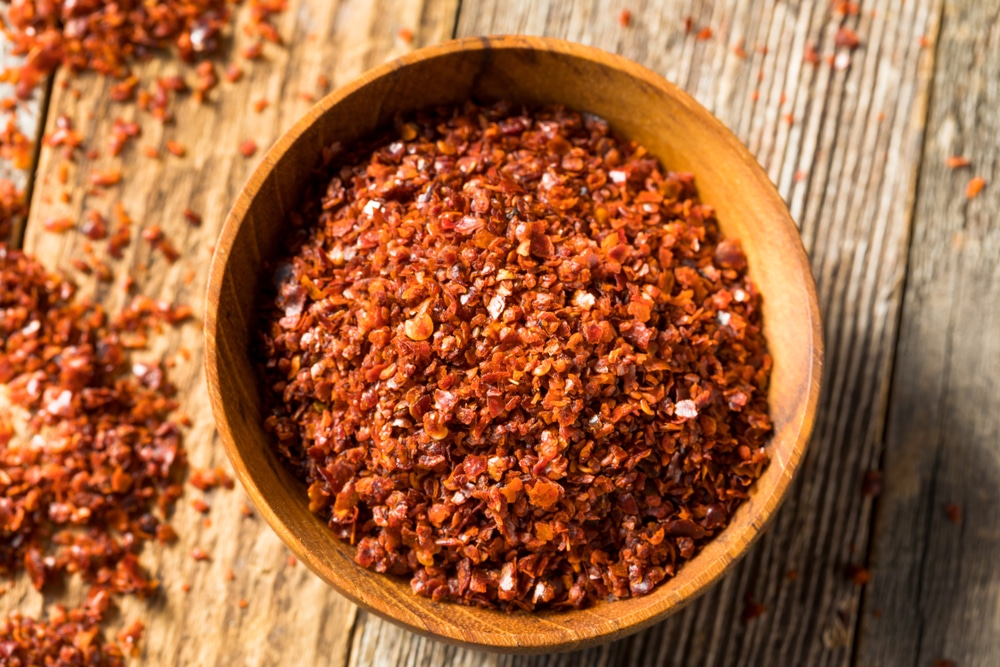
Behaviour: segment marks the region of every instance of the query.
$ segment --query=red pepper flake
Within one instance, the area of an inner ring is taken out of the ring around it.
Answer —
[[[949,156],[946,160],[946,167],[953,169],[970,166],[971,162],[968,157],[960,156]]]
[[[754,600],[752,596],[748,593],[746,596],[744,607],[741,615],[741,619],[745,624],[757,618],[766,613],[766,607],[762,604]]]
[[[256,42],[242,49],[241,55],[246,59],[252,61],[258,59],[262,56],[263,46],[261,42]]]
[[[786,577],[788,581],[793,582],[797,580],[799,576],[799,572],[795,569],[791,569],[786,572]]]
[[[783,120],[788,124],[790,125],[794,124],[794,114],[790,113],[783,116]]]
[[[403,27],[398,30],[397,35],[401,41],[407,44],[412,44],[414,37],[413,31],[407,27]]]
[[[231,63],[226,68],[224,75],[224,77],[228,83],[237,83],[242,77],[244,73],[242,68],[235,63]]]
[[[732,51],[738,58],[742,59],[746,59],[748,55],[745,49],[745,41],[742,39],[732,47]]]
[[[167,151],[177,157],[184,157],[186,154],[186,150],[184,146],[180,143],[174,140],[168,140],[166,143],[166,147]]]
[[[276,452],[307,485],[309,504],[339,538],[354,544],[355,561],[364,567],[406,575],[415,594],[503,609],[583,607],[601,600],[645,595],[671,577],[725,526],[767,464],[770,428],[765,387],[771,364],[761,327],[760,296],[747,277],[747,259],[738,241],[722,237],[711,209],[698,200],[692,175],[664,171],[643,147],[617,139],[605,122],[562,109],[532,111],[502,104],[435,111],[399,123],[397,136],[382,144],[341,152],[320,169],[293,216],[302,232],[270,268],[252,352],[262,374],[265,428],[274,438]],[[447,281],[420,281],[441,266],[453,267]],[[339,426],[350,423],[351,447],[344,447]],[[391,434],[374,437],[379,424],[391,424]],[[338,303],[316,317],[316,303]]]
[[[192,507],[197,511],[203,514],[208,512],[210,508],[208,504],[204,500],[200,499],[195,499],[191,501]]]
[[[57,178],[61,184],[67,184],[69,177],[69,163],[64,161],[59,164],[57,171]]]
[[[968,184],[966,190],[966,196],[969,200],[975,198],[984,189],[986,182],[984,178],[980,176],[978,176],[971,179]]]
[[[957,667],[957,663],[955,661],[948,659],[935,659],[933,663],[933,667]]]
[[[200,547],[196,547],[192,549],[191,554],[192,559],[198,562],[210,560],[209,554]]]
[[[218,467],[214,469],[196,469],[192,471],[188,481],[191,485],[202,491],[207,491],[220,486],[231,490],[235,486],[233,478],[227,474],[223,468]]]
[[[107,236],[107,223],[103,216],[97,211],[90,209],[85,214],[85,221],[81,228],[81,230],[88,239],[96,241],[105,239]]]
[[[766,56],[768,54],[769,50],[767,46],[765,45],[756,45],[755,50],[762,55]]]
[[[835,12],[845,16],[852,15],[857,15],[859,12],[859,6],[857,3],[850,1],[838,1],[833,8]]]
[[[330,81],[328,77],[324,74],[320,74],[317,78],[317,86],[318,90],[322,93],[326,93],[330,88]]]
[[[686,16],[683,20],[684,29],[686,34],[692,34],[694,27],[694,21],[692,16]]]
[[[632,12],[628,9],[623,9],[619,14],[618,18],[618,22],[621,27],[626,28],[630,26],[632,18]]]
[[[67,217],[54,217],[52,218],[48,218],[43,221],[43,227],[47,232],[56,233],[64,233],[73,228],[74,225],[73,220]]]
[[[286,563],[288,567],[292,567],[296,566],[297,562],[296,556],[289,554],[286,559]]]
[[[308,103],[312,103],[316,100],[313,94],[307,91],[300,91],[298,94],[299,99]]]
[[[926,35],[921,35],[918,39],[919,46],[922,48],[928,48],[932,46],[932,41]]]
[[[871,498],[876,498],[881,494],[883,486],[883,473],[878,470],[870,470],[865,473],[862,485],[862,495]]]
[[[755,102],[759,101],[760,94],[759,90],[753,90],[751,94],[751,99],[754,103]]]
[[[961,505],[954,503],[948,503],[944,505],[945,513],[949,521],[954,524],[961,524],[963,517],[962,509]]]
[[[240,599],[238,603],[239,607],[242,609],[247,609],[248,605],[248,601],[245,599]]]
[[[202,222],[202,216],[195,212],[189,208],[186,208],[183,213],[183,215],[187,222],[193,226],[201,226]]]
[[[259,98],[253,102],[253,107],[256,112],[259,113],[263,112],[269,105],[269,101],[265,98]]]
[[[856,564],[848,565],[846,572],[849,579],[857,586],[863,586],[870,582],[871,578],[871,572],[866,568]]]
[[[178,536],[176,532],[170,525],[161,523],[156,527],[156,539],[161,544],[170,544],[176,542],[178,538]]]
[[[780,93],[779,102],[779,106],[784,106],[784,105],[787,101],[787,96],[785,92]]]
[[[835,35],[834,44],[838,47],[844,47],[852,50],[858,47],[860,43],[860,40],[856,33],[851,29],[846,27],[841,27]]]
[[[705,41],[709,40],[713,36],[713,32],[712,28],[708,27],[704,27],[696,34],[696,39],[700,41]]]
[[[258,148],[256,142],[252,139],[247,139],[240,143],[239,148],[240,153],[246,158],[253,157]]]
[[[192,587],[189,583],[186,582],[181,584],[181,589],[185,594],[189,593]]]
[[[139,655],[139,644],[144,628],[142,621],[136,620],[130,625],[119,632],[116,636],[118,642],[122,644],[126,653],[134,657]]]
[[[226,568],[224,572],[224,578],[227,582],[235,580],[235,574],[231,568]]]
[[[154,147],[150,146],[143,146],[142,153],[147,157],[153,159],[158,159],[160,156],[159,150]]]
[[[251,507],[244,502],[240,507],[241,515],[245,518],[251,518],[255,515]]]
[[[169,240],[164,235],[161,228],[157,225],[152,225],[141,231],[141,235],[153,248],[161,252],[170,264],[175,262],[179,259],[180,254]]]
[[[120,170],[114,169],[105,171],[92,171],[89,176],[89,180],[92,185],[100,187],[108,187],[120,183],[122,179],[122,175]]]
[[[817,51],[813,45],[810,44],[805,47],[803,58],[804,62],[813,65],[818,65],[820,61],[820,57]]]

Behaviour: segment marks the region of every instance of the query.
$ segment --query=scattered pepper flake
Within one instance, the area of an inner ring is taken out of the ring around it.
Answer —
[[[168,152],[177,157],[184,157],[186,154],[186,150],[184,146],[177,141],[173,140],[168,140],[165,145]]]
[[[199,562],[203,561],[210,560],[209,554],[200,547],[194,547],[191,552],[191,556],[194,560]]]
[[[265,98],[259,98],[253,102],[253,107],[256,112],[259,113],[263,112],[269,105],[269,101]]]
[[[632,12],[628,9],[622,9],[618,16],[618,22],[621,27],[626,28],[630,26],[632,18]]]
[[[834,41],[835,46],[842,47],[853,50],[860,45],[860,40],[856,33],[851,29],[845,26],[841,26],[835,36]]]
[[[696,39],[700,41],[706,41],[712,38],[713,34],[713,31],[711,27],[704,27],[696,34]]]
[[[240,153],[246,158],[251,158],[257,151],[258,147],[255,140],[251,139],[247,139],[240,143],[239,148]]]
[[[946,167],[953,169],[970,166],[971,162],[968,157],[960,156],[949,156],[946,160]]]
[[[968,199],[972,199],[979,195],[986,185],[985,179],[980,176],[972,178],[969,182],[966,189],[966,196]]]
[[[944,511],[949,521],[954,524],[960,524],[963,519],[963,514],[961,505],[954,503],[946,503],[944,506]]]
[[[248,601],[245,599],[240,599],[238,603],[239,607],[242,609],[247,609],[248,605]]]
[[[413,31],[409,28],[403,27],[398,30],[397,35],[401,41],[407,44],[412,44],[414,37]]]

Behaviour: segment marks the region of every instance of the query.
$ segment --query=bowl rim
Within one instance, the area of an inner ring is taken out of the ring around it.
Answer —
[[[659,622],[704,594],[748,552],[784,500],[811,436],[820,394],[823,360],[823,334],[816,289],[811,267],[799,234],[794,234],[794,256],[786,257],[804,274],[809,336],[807,353],[812,362],[804,374],[807,390],[798,421],[789,422],[785,428],[794,429],[795,440],[777,483],[767,497],[754,498],[753,520],[748,522],[745,531],[705,568],[711,575],[699,579],[687,596],[665,597],[655,606],[642,609],[640,619],[606,619],[575,630],[571,641],[566,628],[542,622],[530,634],[518,635],[512,643],[512,633],[501,628],[477,629],[474,640],[457,625],[449,624],[433,629],[416,625],[397,613],[398,607],[388,610],[376,608],[359,598],[329,564],[318,559],[269,502],[245,464],[236,443],[219,388],[218,302],[230,252],[252,203],[278,162],[312,125],[335,105],[374,81],[417,62],[463,52],[484,54],[501,50],[529,50],[558,53],[612,67],[667,94],[715,127],[726,145],[762,176],[780,207],[783,219],[793,230],[796,226],[772,181],[743,143],[716,117],[682,89],[646,67],[624,57],[593,47],[557,38],[516,35],[500,35],[486,37],[465,37],[418,49],[369,70],[347,84],[327,94],[274,143],[242,187],[223,224],[211,261],[204,310],[205,371],[216,429],[235,472],[259,512],[284,543],[320,578],[356,605],[411,631],[444,641],[491,651],[541,652],[579,649],[619,638]]]

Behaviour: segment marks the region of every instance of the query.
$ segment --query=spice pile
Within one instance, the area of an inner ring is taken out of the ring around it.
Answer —
[[[163,363],[137,363],[133,358],[161,328],[189,320],[191,309],[136,296],[114,317],[98,306],[74,298],[74,285],[8,244],[12,223],[26,213],[23,196],[8,179],[0,179],[0,412],[0,576],[11,577],[25,570],[36,589],[78,574],[90,588],[85,604],[69,611],[58,606],[43,623],[17,614],[0,622],[0,663],[7,665],[66,664],[121,665],[125,654],[135,651],[143,628],[137,621],[117,634],[118,644],[100,640],[100,625],[116,594],[148,596],[159,586],[137,559],[145,542],[173,542],[177,535],[163,519],[182,492],[184,460],[176,401]],[[95,72],[116,78],[109,95],[114,102],[135,105],[157,122],[173,122],[172,98],[186,92],[203,102],[220,79],[211,57],[230,26],[233,3],[228,0],[170,0],[165,2],[33,1],[7,2],[4,32],[13,54],[25,57],[23,63],[2,73],[0,80],[15,85],[16,98],[0,100],[0,110],[9,115],[0,137],[0,156],[17,168],[29,168],[35,148],[17,128],[16,112],[58,67]],[[46,231],[64,233],[76,228],[91,241],[107,240],[107,255],[118,260],[132,239],[134,222],[118,203],[113,226],[97,211],[88,210],[83,220],[53,219],[42,222]],[[249,61],[260,57],[263,42],[281,42],[270,18],[284,9],[285,0],[250,0],[250,21],[241,27],[252,41],[238,56]],[[156,54],[172,53],[192,66],[193,83],[177,75],[155,80],[149,90],[143,89],[131,66]],[[92,160],[102,149],[74,128],[73,118],[61,117],[44,141],[69,161],[84,153]],[[116,119],[106,151],[119,156],[142,131],[140,123]],[[73,268],[110,281],[114,272],[88,243],[85,257],[69,258]],[[156,226],[146,226],[140,234],[171,263],[178,253]],[[192,484],[202,489],[233,484],[223,471],[192,474]],[[107,188],[124,180],[120,170],[89,173],[90,188]],[[222,75],[235,82],[242,71],[234,61]],[[167,140],[166,150],[183,156],[184,146]],[[68,182],[68,163],[60,164],[60,182]],[[195,211],[184,213],[192,225],[201,222]],[[157,150],[146,146],[144,154],[156,158]]]
[[[436,599],[506,609],[574,606],[649,593],[724,528],[767,462],[765,443],[771,430],[766,399],[771,362],[761,330],[759,294],[746,278],[746,259],[737,241],[721,238],[711,207],[699,203],[691,175],[664,172],[642,147],[617,139],[602,120],[557,108],[529,113],[501,103],[487,108],[471,105],[418,117],[362,150],[331,158],[290,223],[299,228],[285,258],[272,265],[274,289],[262,299],[256,351],[270,412],[265,424],[282,456],[307,483],[311,509],[327,518],[336,535],[356,546],[356,562],[375,571],[409,576],[415,593]]]

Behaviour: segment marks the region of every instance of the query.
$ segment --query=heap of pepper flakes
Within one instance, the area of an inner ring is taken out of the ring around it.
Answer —
[[[176,407],[172,388],[159,365],[132,363],[131,352],[146,347],[151,331],[162,323],[177,324],[190,317],[190,310],[138,297],[116,317],[110,317],[98,306],[74,300],[74,286],[23,253],[0,246],[0,336],[5,341],[0,352],[0,377],[10,416],[0,426],[0,575],[10,576],[25,568],[37,590],[64,574],[79,573],[86,582],[114,593],[149,594],[157,585],[141,568],[136,557],[143,543],[157,537],[163,517],[182,492],[178,479],[183,461],[180,429],[169,417]]]
[[[107,596],[103,600],[91,599],[82,607],[67,611],[63,606],[56,606],[46,622],[39,622],[16,612],[9,617],[0,621],[0,663],[8,667],[33,667],[43,665],[86,665],[92,667],[125,667],[125,653],[119,645],[114,643],[101,643],[100,623],[107,608]],[[122,640],[129,647],[128,638],[138,639],[138,634],[130,634]]]
[[[502,104],[486,108],[469,105],[397,125],[396,134],[327,165],[290,222],[298,231],[285,258],[272,266],[274,291],[261,297],[261,325],[255,349],[270,414],[265,423],[280,454],[309,485],[310,509],[327,518],[336,535],[356,545],[356,562],[379,572],[409,576],[413,592],[436,599],[510,610],[585,606],[599,600],[643,595],[671,576],[726,526],[769,460],[764,447],[771,430],[766,398],[771,362],[762,333],[759,294],[746,277],[747,262],[738,242],[721,238],[712,208],[699,202],[691,175],[664,172],[644,148],[615,138],[603,120],[559,109],[527,112]]]

